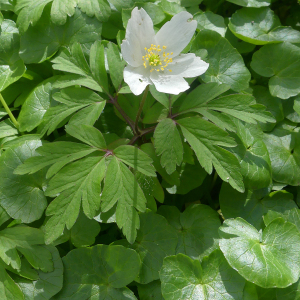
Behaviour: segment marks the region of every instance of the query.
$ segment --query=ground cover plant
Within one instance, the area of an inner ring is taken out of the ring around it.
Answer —
[[[179,300],[230,300],[287,300],[300,299],[300,49],[300,4],[295,0],[160,0],[156,1],[112,0],[0,0],[0,300],[90,299],[113,300]]]

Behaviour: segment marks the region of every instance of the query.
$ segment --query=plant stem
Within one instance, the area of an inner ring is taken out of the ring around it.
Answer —
[[[139,107],[139,110],[138,110],[135,122],[135,133],[139,133],[138,123],[143,109],[143,107],[145,103],[149,89],[149,85],[148,85],[145,90]]]
[[[169,112],[168,116],[171,117],[172,115],[172,105],[171,96],[170,94],[168,98],[169,102]]]
[[[0,92],[0,100],[4,108],[8,114],[11,120],[17,129],[19,128],[19,124],[13,115],[11,111],[5,101],[2,95],[1,94]]]
[[[156,125],[151,127],[150,127],[143,130],[138,134],[137,134],[130,140],[129,145],[133,145],[138,139],[145,135],[154,131],[156,127]]]
[[[110,104],[111,102],[116,108],[128,124],[130,126],[134,133],[135,133],[135,125],[134,123],[124,111],[121,107],[117,101],[117,98],[111,98]]]

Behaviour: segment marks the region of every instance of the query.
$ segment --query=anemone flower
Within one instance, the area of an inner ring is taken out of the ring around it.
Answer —
[[[129,86],[132,92],[136,95],[142,94],[147,85],[154,84],[157,90],[160,92],[172,94],[178,94],[188,89],[189,85],[183,77],[189,78],[198,76],[204,73],[208,68],[209,64],[205,62],[191,53],[187,54],[180,54],[183,49],[188,45],[197,27],[197,22],[192,19],[192,15],[185,11],[181,12],[173,17],[170,21],[166,22],[159,31],[155,34],[153,27],[153,23],[150,17],[143,8],[139,10],[136,6],[133,10],[127,25],[125,40],[123,40],[121,47],[122,56],[128,65],[124,68],[124,80]]]

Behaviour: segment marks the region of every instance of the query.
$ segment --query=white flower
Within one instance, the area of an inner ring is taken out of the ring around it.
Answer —
[[[185,11],[181,12],[173,17],[170,21],[166,22],[159,31],[155,34],[152,20],[142,7],[139,11],[137,7],[133,9],[131,17],[128,22],[127,26],[125,39],[121,46],[121,50],[123,58],[128,64],[124,70],[124,80],[129,86],[132,92],[136,95],[141,94],[148,84],[154,84],[157,90],[160,92],[172,94],[178,94],[188,89],[189,85],[182,77],[195,77],[204,73],[208,68],[209,64],[203,61],[198,57],[191,53],[187,54],[180,54],[183,49],[188,45],[197,27],[197,22],[192,19],[192,15]]]

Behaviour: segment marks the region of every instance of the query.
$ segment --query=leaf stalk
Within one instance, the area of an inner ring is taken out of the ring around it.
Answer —
[[[3,97],[1,93],[0,94],[0,101],[2,104],[4,108],[8,114],[11,120],[17,129],[19,128],[19,124],[13,115],[11,111],[6,103],[6,102]]]

